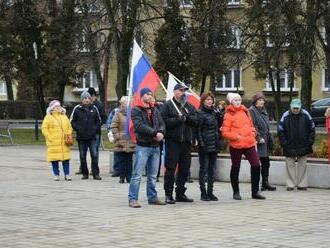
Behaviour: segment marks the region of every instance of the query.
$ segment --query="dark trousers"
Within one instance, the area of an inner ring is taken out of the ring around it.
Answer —
[[[161,143],[160,146],[160,155],[159,164],[157,176],[157,180],[160,176],[161,168],[162,161],[163,147],[163,143]]]
[[[94,176],[99,175],[98,159],[97,150],[97,141],[95,140],[79,140],[78,143],[80,158],[80,165],[82,170],[82,174],[88,177],[89,173],[87,165],[87,157],[86,159],[87,154],[87,150],[89,149],[91,158],[91,168],[93,175]]]
[[[113,158],[113,170],[112,174],[117,175],[119,175],[120,171],[120,165],[119,161],[118,152],[114,152],[113,155],[114,155]]]
[[[207,193],[209,194],[213,192],[214,174],[214,172],[216,164],[217,156],[217,152],[208,152],[200,151],[199,154],[199,161],[200,165],[199,176],[199,181],[201,192],[202,193],[206,193],[206,189],[205,184],[207,179]]]
[[[132,167],[133,153],[120,152],[116,152],[117,156],[117,160],[119,169],[119,175],[121,179],[126,179],[127,182],[131,182],[130,181],[132,174]]]
[[[259,189],[260,171],[260,163],[258,155],[256,151],[255,147],[248,148],[238,149],[231,147],[230,148],[230,152],[232,164],[230,175],[232,187],[234,193],[239,193],[239,174],[242,155],[244,154],[246,158],[249,162],[251,166],[251,188],[252,194],[253,194],[257,193]]]
[[[261,167],[261,172],[263,184],[264,183],[268,181],[269,174],[270,162],[270,161],[269,157],[260,157]]]
[[[166,140],[165,145],[165,166],[164,185],[165,195],[172,195],[174,187],[176,166],[178,170],[177,172],[176,183],[176,196],[180,196],[184,194],[186,189],[185,185],[189,172],[191,161],[191,143],[187,142],[178,142],[170,140]]]

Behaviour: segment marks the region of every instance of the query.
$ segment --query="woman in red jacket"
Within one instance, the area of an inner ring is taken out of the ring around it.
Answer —
[[[327,108],[326,113],[325,111],[326,123],[326,129],[328,133],[328,155],[329,165],[330,163],[330,108]]]
[[[266,199],[265,197],[259,194],[260,166],[259,158],[256,151],[256,132],[248,110],[245,106],[241,104],[241,98],[239,94],[235,93],[228,93],[227,99],[230,104],[226,109],[223,124],[221,128],[222,136],[227,139],[229,142],[232,165],[230,175],[233,192],[233,199],[237,200],[241,200],[239,189],[239,173],[242,155],[244,154],[251,166],[251,179],[252,199]]]

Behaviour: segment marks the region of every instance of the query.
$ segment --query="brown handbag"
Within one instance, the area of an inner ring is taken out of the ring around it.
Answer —
[[[65,134],[64,137],[65,144],[68,146],[72,146],[74,144],[74,140],[72,134]]]

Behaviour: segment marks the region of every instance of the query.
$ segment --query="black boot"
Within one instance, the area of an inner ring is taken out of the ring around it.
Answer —
[[[271,186],[268,181],[269,173],[270,164],[270,160],[269,157],[261,157],[260,159],[261,163],[261,167],[262,183],[261,190],[263,191],[267,190],[271,191],[275,191],[276,189],[276,187]]]
[[[203,189],[201,186],[201,200],[204,201],[210,201],[211,200],[207,193],[206,194],[205,186]]]
[[[218,201],[218,197],[216,197],[213,193],[213,181],[208,180],[210,181],[208,183],[207,194],[211,201]]]
[[[239,190],[239,172],[240,168],[238,167],[233,167],[232,165],[230,175],[231,183],[233,191],[233,199],[237,200],[241,200],[241,198]]]
[[[276,191],[276,187],[275,187],[269,184],[271,183],[268,182],[268,178],[263,178],[262,180],[262,184],[261,191],[268,191],[266,190],[271,191]]]
[[[262,200],[267,199],[264,196],[260,195],[258,191],[259,191],[260,172],[260,167],[252,166],[251,167],[251,184],[252,198],[254,199],[258,199]]]
[[[168,204],[175,204],[176,201],[174,199],[172,195],[173,194],[169,195],[166,195],[165,198],[165,203]]]
[[[190,198],[188,198],[185,194],[186,188],[184,188],[182,189],[177,187],[176,190],[176,202],[193,202],[194,200]]]

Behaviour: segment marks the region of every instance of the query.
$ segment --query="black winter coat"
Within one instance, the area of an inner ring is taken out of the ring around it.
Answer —
[[[100,114],[102,124],[105,124],[107,120],[107,116],[106,116],[103,103],[98,100],[97,100],[92,104],[95,105],[99,112],[99,116]],[[101,126],[100,129],[99,129],[97,134],[101,134]]]
[[[200,152],[214,152],[219,150],[220,148],[220,131],[219,129],[221,125],[221,117],[219,112],[216,112],[213,108],[209,109],[203,106],[199,112],[198,113],[199,124],[198,127],[198,140],[199,148]]]
[[[314,142],[315,136],[315,126],[313,121],[310,115],[306,110],[302,109],[299,114],[295,115],[290,111],[286,111],[283,115],[280,121],[278,128],[278,134],[283,151],[284,155],[290,157],[303,156],[312,153],[312,147]]]
[[[163,118],[166,125],[166,133],[165,138],[173,141],[182,142],[187,142],[191,143],[193,138],[193,133],[194,127],[198,127],[198,120],[197,113],[194,107],[186,102],[182,107],[181,103],[177,102],[173,96],[173,102],[170,100],[164,103],[161,108],[161,113]],[[184,116],[179,116],[179,115],[173,104],[174,102],[183,115]]]
[[[132,109],[131,116],[134,127],[134,132],[136,136],[137,145],[149,147],[157,147],[160,143],[154,139],[158,132],[165,134],[165,124],[161,115],[157,108],[151,108],[152,114],[152,121],[148,118],[148,114],[146,109],[142,107],[137,106]]]
[[[102,124],[100,115],[96,106],[92,105],[86,107],[81,105],[77,105],[74,109],[71,115],[71,123],[73,128],[76,132],[77,136],[76,139],[79,140],[92,140],[96,139],[96,134],[98,134],[98,132]]]

